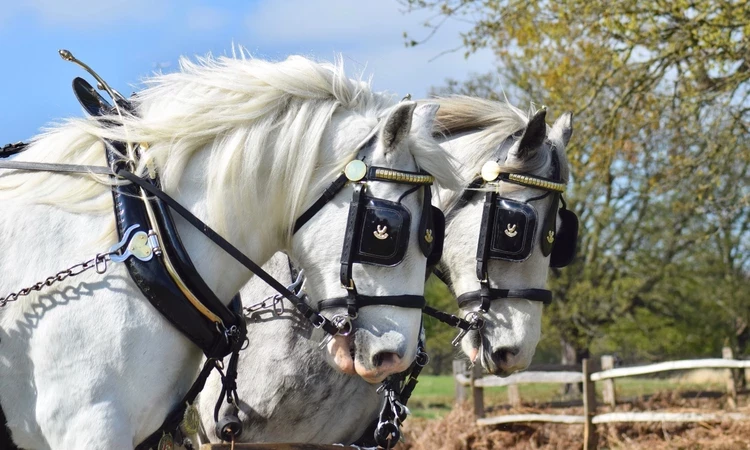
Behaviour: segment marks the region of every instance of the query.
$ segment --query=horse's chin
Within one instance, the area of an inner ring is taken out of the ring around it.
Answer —
[[[379,370],[370,371],[366,370],[363,366],[355,362],[355,366],[357,374],[365,381],[370,384],[378,384],[385,380],[388,375],[383,373]]]

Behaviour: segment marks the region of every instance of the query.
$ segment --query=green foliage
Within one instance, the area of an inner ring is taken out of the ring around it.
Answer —
[[[545,313],[545,338],[539,348],[543,353],[559,349],[561,339],[583,356],[589,351],[618,351],[636,360],[693,355],[716,355],[723,342],[734,343],[742,354],[750,342],[750,150],[750,45],[750,6],[747,0],[708,0],[697,3],[691,0],[567,0],[562,2],[499,0],[403,0],[412,9],[430,9],[447,18],[468,21],[474,26],[460,38],[468,55],[480,48],[492,48],[497,58],[496,68],[465,83],[451,81],[436,93],[461,93],[499,99],[506,93],[518,99],[546,104],[554,111],[574,108],[575,134],[568,150],[573,180],[567,199],[582,220],[578,259],[570,268],[553,271],[550,282],[556,300]]]

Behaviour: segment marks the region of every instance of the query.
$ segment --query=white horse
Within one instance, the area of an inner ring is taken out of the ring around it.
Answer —
[[[413,102],[394,104],[390,97],[372,92],[366,84],[346,78],[340,65],[319,64],[297,56],[282,62],[226,58],[181,63],[181,71],[148,79],[148,87],[133,100],[136,114],[102,121],[78,118],[56,126],[40,136],[15,160],[60,163],[105,165],[103,140],[149,143],[138,168],[141,174],[155,168],[161,176],[162,188],[255,261],[264,261],[278,250],[285,250],[309,269],[312,300],[345,294],[338,276],[351,189],[343,189],[296,234],[291,233],[296,219],[320,194],[347,162],[358,156],[375,165],[406,170],[426,169],[448,188],[460,185],[446,154],[428,135],[433,124],[417,119],[412,123]],[[201,353],[145,300],[123,265],[111,263],[105,275],[89,271],[0,307],[0,401],[16,446],[28,449],[99,449],[132,448],[153,432],[192,382],[200,365]],[[1,171],[0,176],[0,293],[15,292],[109,248],[116,241],[109,181],[87,176]],[[407,368],[415,357],[421,311],[385,305],[362,308],[357,323],[358,342],[341,353],[341,337],[330,341],[325,352],[329,370],[361,375],[357,382],[376,381]],[[178,217],[177,230],[201,277],[226,305],[252,275]],[[426,260],[413,238],[399,270],[356,264],[353,275],[360,293],[375,295],[422,294]],[[411,187],[396,183],[368,182],[371,195],[395,201]],[[421,212],[421,204],[413,194],[401,202],[417,218]],[[252,346],[274,346],[276,341],[253,339]],[[311,339],[319,342],[324,336],[316,330]],[[411,236],[415,236],[418,220],[412,220]],[[368,138],[378,126],[374,140]]]
[[[461,341],[462,348],[472,361],[479,360],[487,371],[500,375],[507,375],[526,368],[530,364],[541,335],[542,302],[532,297],[535,293],[543,297],[551,260],[555,258],[555,252],[563,253],[559,259],[564,261],[574,250],[576,237],[569,230],[556,241],[545,228],[552,218],[552,228],[558,233],[563,222],[572,227],[570,218],[557,209],[559,199],[549,187],[562,189],[570,177],[565,149],[572,134],[572,113],[563,113],[549,129],[544,122],[544,110],[537,112],[531,120],[526,113],[508,104],[470,97],[458,96],[435,100],[440,106],[438,121],[447,139],[442,145],[460,162],[462,175],[472,180],[484,175],[483,185],[475,195],[458,194],[454,191],[438,189],[441,206],[448,216],[444,251],[440,266],[453,292],[458,298],[479,290],[480,286],[477,270],[477,249],[485,201],[484,192],[495,190],[499,196],[532,206],[536,213],[536,230],[529,230],[531,247],[526,259],[519,261],[488,258],[485,276],[492,291],[490,307],[483,315],[484,327],[470,331]],[[542,187],[533,183],[485,181],[498,173],[531,175],[535,179],[556,179]],[[464,318],[477,310],[477,303],[472,301],[460,309]],[[552,257],[543,253],[541,243],[549,238],[554,243]],[[503,297],[502,290],[511,290],[510,298]],[[493,173],[487,174],[488,165]],[[552,214],[560,215],[556,221]],[[488,224],[491,233],[493,224]]]
[[[319,352],[315,341],[308,338],[309,326],[286,306],[283,314],[274,313],[271,298],[276,294],[254,278],[241,291],[244,306],[248,307],[266,299],[265,306],[249,315],[248,330],[254,342],[274,341],[274,345],[251,346],[240,357],[241,396],[240,416],[245,425],[239,441],[252,442],[351,443],[361,436],[377,416],[382,400],[375,387],[360,379],[344,375],[331,369]],[[465,180],[475,179],[487,161],[503,160],[508,171],[533,175],[549,175],[551,162],[550,151],[557,151],[564,179],[568,177],[564,149],[572,131],[571,115],[564,114],[547,133],[546,125],[525,133],[529,119],[526,114],[509,104],[464,97],[436,99],[439,106],[437,131],[442,137],[444,148],[459,161]],[[493,300],[483,329],[468,333],[463,340],[463,349],[474,361],[482,348],[487,356],[480,359],[490,371],[505,375],[528,366],[540,337],[542,306],[541,302],[515,298]],[[435,203],[447,212],[448,224],[441,270],[448,277],[457,296],[477,289],[476,263],[477,245],[483,214],[481,193],[472,194],[466,206],[456,208],[462,193],[433,188]],[[512,289],[545,287],[550,258],[543,256],[537,245],[528,259],[519,263],[491,260],[489,278],[493,287]],[[205,430],[210,440],[217,440],[212,423],[214,399],[221,386],[218,377],[212,377],[198,402]],[[293,281],[286,255],[278,254],[264,266],[280,280]],[[510,185],[500,187],[505,196],[524,200],[540,195],[540,189]],[[541,132],[541,144],[520,152],[521,135]],[[545,221],[550,198],[533,202],[539,213],[539,228]],[[425,115],[435,114],[433,106],[419,112]],[[513,349],[503,359],[498,356],[502,349]],[[315,287],[309,279],[304,286],[308,289]],[[474,305],[463,312],[464,316],[474,310]],[[554,143],[556,150],[551,150],[549,142]]]

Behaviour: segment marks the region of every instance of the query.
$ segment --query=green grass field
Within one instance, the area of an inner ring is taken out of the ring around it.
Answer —
[[[442,417],[451,410],[455,397],[455,388],[453,377],[449,375],[441,376],[434,376],[424,375],[419,377],[419,382],[409,402],[409,407],[415,417],[432,418]],[[670,378],[624,378],[616,380],[616,390],[618,398],[629,398],[673,390],[690,391],[722,391],[725,387],[716,381],[696,382],[683,382]],[[520,385],[519,389],[522,401],[526,404],[537,402],[542,403],[554,401],[572,400],[577,397],[563,397],[561,384],[541,383]],[[498,387],[485,389],[484,397],[485,407],[507,403],[507,387]],[[603,383],[596,383],[598,397],[601,399]]]

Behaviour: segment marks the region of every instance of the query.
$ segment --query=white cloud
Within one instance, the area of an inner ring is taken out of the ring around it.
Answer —
[[[216,30],[223,26],[227,22],[228,18],[227,13],[215,8],[202,6],[191,8],[187,13],[187,25],[189,29],[197,31],[211,31]]]
[[[392,91],[400,95],[411,93],[417,98],[425,96],[431,86],[442,86],[446,78],[466,79],[470,73],[492,70],[493,54],[489,51],[481,51],[465,59],[463,50],[438,56],[447,50],[457,47],[461,43],[459,33],[466,30],[467,24],[456,21],[447,21],[435,35],[423,44],[409,48],[404,46],[403,31],[420,38],[426,36],[430,31],[421,25],[429,18],[428,13],[421,11],[406,14],[402,5],[396,0],[363,1],[339,0],[297,0],[275,1],[266,0],[256,4],[246,19],[254,47],[250,49],[261,58],[271,47],[332,60],[334,50],[342,53],[349,73],[355,74],[366,68],[365,74],[372,74],[375,89]]]
[[[133,21],[144,22],[158,20],[173,6],[171,1],[156,2],[152,0],[68,0],[64,1],[58,0],[26,0],[15,10],[19,12],[23,9],[33,11],[44,23],[77,27],[83,25],[92,28],[119,23],[126,24]],[[119,29],[112,32],[120,32],[124,30]]]
[[[247,18],[247,25],[254,34],[278,42],[328,42],[333,41],[342,42],[348,38],[358,38],[394,35],[398,38],[406,25],[413,26],[415,19],[404,16],[399,10],[401,6],[394,0],[366,1],[336,0],[288,0],[286,1],[266,1],[258,2]]]
[[[356,62],[360,65],[365,62],[367,66],[366,74],[372,74],[373,86],[377,91],[386,90],[392,91],[401,96],[411,94],[416,98],[425,98],[431,87],[444,85],[447,78],[452,78],[464,80],[472,73],[484,73],[492,68],[493,57],[491,52],[482,52],[465,59],[462,52],[446,54],[434,60],[436,53],[434,49],[420,46],[412,48],[381,48],[375,49],[371,52],[364,52],[356,55]],[[353,59],[344,54],[348,67],[357,67],[348,63]]]

